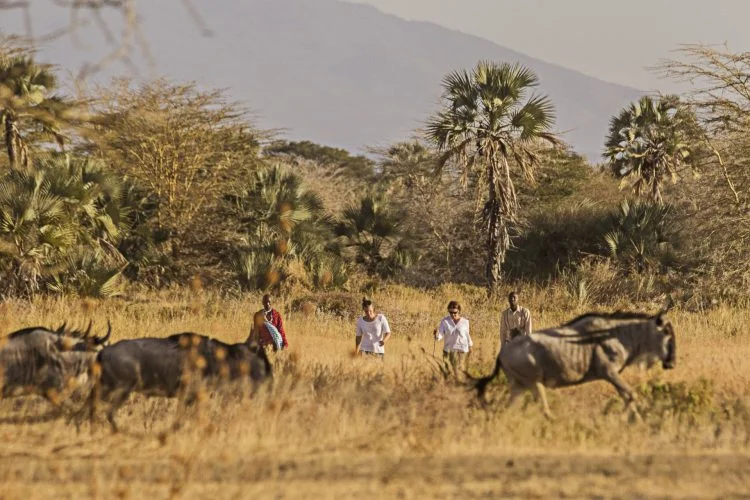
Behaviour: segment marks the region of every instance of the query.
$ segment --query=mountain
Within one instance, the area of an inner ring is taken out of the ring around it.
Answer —
[[[409,138],[439,106],[442,78],[453,69],[472,68],[479,59],[521,63],[535,69],[541,81],[541,91],[548,94],[557,107],[557,129],[577,151],[598,162],[610,117],[641,94],[638,90],[606,82],[551,63],[541,61],[485,40],[430,23],[409,21],[382,12],[371,6],[331,0],[220,0],[196,4],[212,35],[205,38],[177,1],[138,2],[139,15],[158,73],[179,80],[194,80],[206,86],[227,88],[229,95],[258,113],[258,125],[265,128],[283,128],[286,139],[304,139],[361,152],[368,146],[381,146]],[[42,57],[63,67],[76,68],[84,61],[101,56],[106,45],[93,24],[78,29],[79,44],[74,47],[69,39],[60,40],[43,51]],[[60,16],[37,10],[36,20],[49,23]]]

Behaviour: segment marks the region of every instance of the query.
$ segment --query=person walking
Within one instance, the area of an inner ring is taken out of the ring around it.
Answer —
[[[506,343],[519,334],[528,335],[532,332],[532,320],[531,315],[528,309],[520,306],[518,302],[519,294],[515,291],[511,291],[508,296],[509,307],[501,313],[500,324],[500,349]]]
[[[462,317],[461,306],[457,301],[450,301],[448,304],[448,315],[441,320],[439,326],[433,333],[436,341],[444,339],[443,356],[444,360],[451,368],[456,378],[462,380],[466,368],[467,360],[473,344],[470,334],[470,328],[468,319]]]
[[[357,320],[356,327],[355,348],[357,353],[367,356],[371,356],[384,359],[385,351],[385,345],[391,337],[391,331],[387,319],[385,315],[376,313],[374,307],[373,302],[365,297],[362,301],[362,305],[363,315]]]
[[[257,342],[263,347],[272,346],[274,351],[288,349],[288,344],[281,314],[277,310],[272,307],[272,299],[270,294],[265,294],[262,299],[263,308],[254,314],[253,325],[251,332],[251,339]]]

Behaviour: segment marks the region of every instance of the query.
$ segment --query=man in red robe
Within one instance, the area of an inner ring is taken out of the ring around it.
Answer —
[[[271,295],[267,294],[262,297],[263,309],[254,315],[257,319],[261,319],[268,322],[276,328],[281,336],[282,345],[280,349],[288,349],[288,345],[281,315],[278,311],[272,308]],[[269,345],[274,346],[274,341],[272,335],[264,325],[255,325],[258,333],[258,341],[261,346]]]

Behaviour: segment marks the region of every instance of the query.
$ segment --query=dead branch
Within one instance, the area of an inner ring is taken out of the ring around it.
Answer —
[[[49,6],[67,10],[69,19],[67,25],[42,34],[35,33],[31,4],[30,0],[0,0],[0,10],[20,12],[23,18],[24,32],[14,34],[23,38],[28,45],[35,46],[41,43],[54,41],[68,35],[75,46],[82,46],[77,36],[81,27],[94,25],[110,48],[109,52],[98,61],[86,63],[79,70],[77,78],[83,80],[116,62],[123,62],[136,75],[139,71],[133,61],[134,52],[139,51],[151,69],[155,65],[147,38],[143,32],[139,17],[137,0],[48,0]],[[176,0],[179,5],[175,7],[185,9],[194,24],[203,36],[211,36],[211,31],[200,13],[191,0]],[[109,22],[102,13],[106,12],[116,13],[117,18]],[[114,30],[110,23],[122,24],[122,29]]]

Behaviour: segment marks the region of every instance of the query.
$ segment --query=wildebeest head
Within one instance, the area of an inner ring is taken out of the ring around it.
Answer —
[[[95,334],[91,335],[92,321],[90,321],[86,329],[82,331],[78,329],[72,330],[66,330],[66,323],[63,323],[55,332],[60,338],[62,343],[61,350],[86,351],[99,351],[109,343],[109,339],[111,335],[111,322],[107,320],[108,329],[105,335],[99,336]]]
[[[664,319],[664,315],[667,311],[662,311],[653,316],[645,316],[646,321],[645,325],[647,328],[644,332],[645,335],[640,354],[637,355],[638,361],[648,368],[660,363],[663,369],[671,369],[675,367],[676,361],[676,338],[672,324]]]
[[[69,329],[66,321],[55,330],[40,326],[34,327],[29,327],[17,330],[8,335],[7,339],[18,339],[27,336],[33,332],[46,332],[54,336],[54,343],[58,350],[63,351],[97,351],[108,344],[111,333],[111,324],[108,319],[108,328],[105,336],[91,335],[92,322],[90,321],[88,326],[85,330],[75,329]]]
[[[671,369],[675,367],[676,361],[676,338],[673,327],[670,322],[664,321],[663,317],[663,313],[659,313],[655,318],[656,331],[662,335],[657,335],[657,338],[661,343],[660,357],[662,361],[662,367],[665,369]]]

